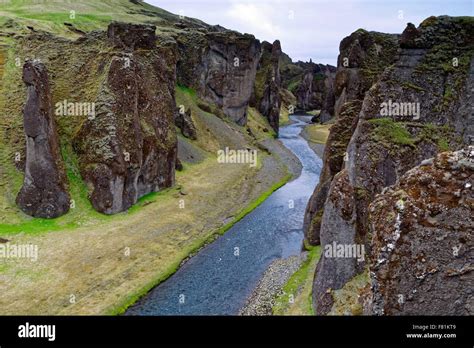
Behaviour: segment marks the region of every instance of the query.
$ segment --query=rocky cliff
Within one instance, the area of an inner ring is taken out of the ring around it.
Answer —
[[[297,100],[297,108],[305,111],[312,110],[321,110],[320,119],[323,123],[327,121],[334,115],[334,92],[333,87],[336,70],[334,66],[319,64],[298,62],[297,64],[302,67],[304,72],[302,76],[301,81],[294,93]]]
[[[296,98],[296,103],[295,108],[304,111],[320,110],[319,118],[321,122],[327,122],[334,114],[334,84],[336,68],[330,65],[318,64],[311,62],[303,62],[299,61],[295,63],[292,62],[291,58],[283,54],[280,60],[282,86],[292,92]]]
[[[106,214],[111,214],[126,210],[135,203],[141,196],[173,185],[177,150],[174,123],[176,103],[174,98],[175,78],[175,55],[169,52],[165,54],[155,47],[155,27],[151,26],[113,23],[108,28],[108,40],[114,48],[104,63],[104,79],[99,87],[95,106],[97,114],[85,121],[74,140],[74,147],[79,159],[82,176],[92,189],[91,201],[95,209]]]
[[[26,154],[25,173],[23,185],[17,196],[16,203],[27,214],[35,217],[48,218],[55,218],[68,212],[70,204],[67,189],[67,181],[60,153],[58,136],[52,108],[51,93],[47,69],[41,62],[29,60],[23,65],[23,81],[27,87],[27,98],[24,110],[24,130],[26,138]]]
[[[306,211],[304,223],[305,240],[310,245],[318,245],[320,241],[319,233],[324,206],[333,177],[342,170],[347,147],[358,122],[358,118],[364,96],[386,67],[393,63],[396,58],[398,46],[398,35],[393,35],[367,31],[360,29],[341,41],[338,59],[338,65],[334,85],[334,93],[333,108],[335,115],[335,123],[332,127],[325,148],[323,159],[323,167],[318,184],[311,198]]]
[[[473,56],[474,43],[472,38],[473,22],[471,18],[459,17],[430,17],[416,29],[410,24],[400,38],[394,63],[385,68],[374,85],[368,87],[355,123],[355,129],[347,146],[346,161],[343,168],[328,185],[326,200],[319,194],[319,203],[325,201],[322,211],[309,214],[307,225],[319,224],[320,241],[323,249],[332,244],[363,246],[368,253],[362,261],[350,256],[340,257],[328,257],[324,252],[316,270],[313,292],[313,304],[317,314],[329,313],[334,302],[333,291],[341,288],[356,275],[364,271],[370,263],[366,262],[369,250],[369,233],[368,208],[374,197],[386,187],[395,184],[407,171],[441,151],[460,148],[472,137],[472,130],[469,125],[470,111],[464,106],[472,104]],[[318,232],[318,228],[310,228],[306,231]],[[317,244],[317,239],[314,234],[310,239]],[[380,44],[373,47],[380,51]]]
[[[370,229],[372,236],[370,243],[371,256],[370,271],[372,291],[366,302],[365,314],[388,315],[434,315],[442,313],[448,315],[473,315],[474,309],[472,298],[472,290],[474,286],[474,267],[472,263],[474,246],[472,233],[474,226],[472,219],[474,204],[474,192],[472,188],[474,177],[474,146],[455,152],[444,152],[405,173],[395,185],[384,190],[370,205]]]
[[[179,84],[195,89],[200,97],[209,102],[216,104],[224,113],[228,117],[241,126],[247,123],[247,109],[253,88],[260,55],[260,42],[251,35],[234,32],[218,26],[209,26],[202,28],[183,28],[183,32],[176,36],[179,50],[179,59],[177,65],[177,78]]]
[[[278,135],[280,110],[282,104],[281,91],[280,59],[282,52],[280,43],[277,39],[273,44],[264,41],[261,46],[261,55],[259,61],[253,93],[251,100],[251,105],[255,106],[268,120],[270,125]]]

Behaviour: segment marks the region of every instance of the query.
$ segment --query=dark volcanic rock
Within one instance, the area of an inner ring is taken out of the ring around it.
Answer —
[[[54,119],[52,113],[51,93],[49,83],[48,74],[46,68],[42,63],[35,61],[27,61],[23,68],[23,80],[27,87],[27,99],[24,111],[24,129],[26,137],[26,158],[24,183],[16,199],[18,206],[27,214],[35,217],[48,218],[53,218],[63,215],[69,210],[70,200],[66,188],[66,178],[60,154],[58,136]]]
[[[215,104],[221,108],[225,115],[240,125],[245,125],[247,121],[247,110],[255,79],[260,53],[260,42],[251,35],[245,34],[244,35],[228,30],[213,31],[213,27],[209,27],[208,30],[194,31],[187,31],[179,35],[177,39],[180,56],[177,68],[178,83],[195,89],[200,97],[207,101]]]
[[[469,89],[473,84],[474,50],[474,41],[471,34],[474,30],[474,21],[459,17],[437,17],[423,22],[418,29],[420,33],[417,48],[401,48],[396,56],[396,61],[379,75],[377,83],[368,89],[361,107],[355,130],[347,147],[347,161],[344,166],[347,173],[347,180],[342,176],[335,176],[326,197],[332,197],[334,206],[349,205],[354,207],[355,215],[340,233],[334,234],[332,221],[340,221],[345,213],[339,209],[326,210],[327,202],[323,209],[319,231],[323,249],[328,243],[339,240],[345,236],[354,236],[355,243],[365,245],[365,250],[369,251],[369,232],[368,209],[376,194],[381,192],[386,187],[395,184],[407,171],[444,150],[450,149],[455,150],[463,146],[462,142],[472,137],[468,120],[472,117],[465,105],[472,105],[472,94]],[[314,291],[315,295],[313,303],[318,314],[326,314],[329,308],[327,298],[317,294],[331,293],[345,284],[339,274],[357,276],[363,268],[354,269],[352,259],[344,259],[339,262],[337,269],[325,268],[328,264],[323,254],[321,264],[315,275]],[[382,115],[382,106],[388,102],[403,103],[414,103],[419,112],[405,114],[393,113],[389,115]],[[351,49],[351,56],[356,57],[357,67],[364,63],[364,50],[358,49],[365,46],[360,42]],[[334,192],[333,187],[350,186],[343,191],[350,194]],[[333,199],[340,199],[339,204]],[[317,202],[323,200],[319,196]],[[329,284],[336,287],[328,288]]]
[[[472,234],[474,223],[472,219],[474,204],[474,192],[472,185],[474,178],[474,146],[461,151],[442,153],[425,165],[418,166],[404,174],[397,185],[385,190],[370,206],[370,225],[373,236],[371,243],[372,258],[370,268],[372,287],[372,295],[366,310],[367,314],[390,315],[474,315],[473,293],[474,285],[474,243]]]
[[[153,49],[155,45],[156,39],[155,31],[157,27],[150,25],[146,25],[115,22],[109,25],[107,34],[109,39],[111,40],[113,44],[123,49],[132,50],[132,51],[137,48]]]
[[[85,121],[74,141],[74,148],[78,155],[82,176],[91,188],[90,199],[95,209],[106,214],[112,214],[126,210],[142,196],[173,185],[177,148],[174,120],[176,107],[174,92],[176,82],[175,77],[176,54],[170,47],[162,48],[154,48],[148,50],[140,49],[130,54],[117,50],[111,53],[111,58],[106,63],[105,77],[99,88],[96,103],[96,117]],[[130,47],[138,47],[135,43]],[[143,39],[137,38],[139,43]]]
[[[323,158],[324,163],[319,182],[309,202],[305,215],[304,228],[306,243],[310,245],[318,245],[320,241],[320,230],[325,201],[332,179],[343,167],[346,150],[353,133],[356,127],[364,96],[367,91],[376,81],[385,68],[395,60],[398,47],[397,35],[385,34],[359,30],[342,40],[338,60],[338,66],[334,84],[335,102],[333,103],[336,121],[332,127],[326,144]]]
[[[408,23],[400,38],[400,47],[405,48],[415,48],[417,47],[416,40],[420,37],[420,33],[418,30],[412,23]]]
[[[297,108],[305,111],[316,110],[321,110],[320,118],[321,122],[326,122],[334,115],[334,91],[333,86],[335,77],[336,69],[335,67],[328,65],[298,62],[297,64],[303,68],[304,73],[298,86],[294,94],[297,100]]]
[[[176,114],[175,123],[177,127],[181,130],[181,132],[185,137],[193,140],[197,140],[197,134],[196,129],[193,122],[190,109],[187,110],[183,112],[178,111]]]
[[[280,57],[282,53],[280,43],[277,39],[273,44],[266,42],[262,42],[262,51],[257,72],[254,89],[253,103],[257,106],[259,110],[268,120],[270,125],[278,135],[279,127],[279,120],[281,104],[282,103],[280,91],[281,87],[280,64]]]

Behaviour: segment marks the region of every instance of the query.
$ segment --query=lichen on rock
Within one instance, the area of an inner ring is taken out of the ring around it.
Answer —
[[[17,196],[16,203],[26,214],[36,217],[45,218],[54,218],[69,212],[70,200],[67,190],[67,181],[59,148],[59,141],[52,109],[51,93],[47,69],[42,62],[28,60],[23,67],[23,81],[27,87],[27,98],[24,110],[24,130],[26,137],[26,154],[25,173],[23,185]]]
[[[123,52],[120,47],[113,50],[109,59],[105,61],[105,78],[99,89],[96,104],[97,115],[85,121],[74,140],[74,147],[78,155],[82,176],[91,188],[90,199],[95,209],[106,214],[114,214],[128,209],[143,195],[169,187],[174,183],[175,164],[177,151],[174,121],[176,107],[174,94],[175,82],[175,69],[176,57],[172,54],[162,52],[158,47],[150,46],[150,32],[154,27],[147,27],[113,23],[109,28],[108,35],[113,45],[117,40],[117,32],[125,34],[131,30],[136,38],[136,44],[129,42],[127,48],[141,47],[131,52]],[[141,44],[143,39],[147,44]]]

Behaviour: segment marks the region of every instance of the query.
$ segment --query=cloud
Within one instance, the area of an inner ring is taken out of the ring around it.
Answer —
[[[252,34],[258,39],[272,42],[277,39],[281,40],[282,50],[295,60],[310,60],[335,65],[339,51],[339,44],[342,39],[361,27],[370,30],[393,33],[402,33],[408,21],[418,25],[422,20],[431,15],[472,15],[471,0],[457,0],[449,2],[442,0],[388,0],[384,1],[370,0],[145,0],[177,14],[181,9],[185,16],[198,18],[210,24],[219,24],[229,29]],[[398,19],[399,11],[403,11],[404,17]]]
[[[230,20],[234,22],[239,27],[234,29],[245,28],[245,32],[251,33],[258,37],[266,37],[277,38],[281,33],[280,27],[274,24],[272,20],[274,18],[273,9],[268,4],[246,3],[232,3],[229,9],[225,12],[225,16]]]

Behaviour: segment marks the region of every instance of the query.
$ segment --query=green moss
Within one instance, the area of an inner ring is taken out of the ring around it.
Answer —
[[[453,140],[455,133],[453,129],[446,125],[442,126],[439,126],[429,123],[424,125],[418,136],[418,141],[430,141],[436,144],[440,151],[446,151],[450,150],[450,144]]]
[[[416,85],[408,82],[403,82],[403,87],[415,90],[416,91],[421,92],[426,91],[421,87]]]
[[[272,309],[274,315],[284,315],[287,311],[293,301],[290,301],[291,298],[296,298],[298,294],[302,289],[304,285],[308,282],[312,283],[313,273],[315,266],[319,260],[321,255],[321,247],[317,246],[312,248],[308,253],[307,257],[300,267],[290,278],[287,283],[283,286],[282,290],[283,294],[276,299],[275,304]],[[309,296],[305,299],[305,314],[312,315],[313,313],[311,295],[311,291],[309,291]]]
[[[299,76],[298,78],[291,81],[289,83],[287,87],[288,90],[293,93],[294,92],[296,91],[301,82]]]
[[[177,87],[176,88],[183,93],[187,94],[192,97],[195,98],[197,95],[195,90],[189,87],[181,85],[177,85]]]
[[[385,145],[390,146],[394,144],[398,145],[415,147],[415,139],[411,135],[402,122],[396,122],[389,118],[377,118],[367,121],[376,127],[373,132],[374,140],[382,143]]]
[[[362,291],[370,282],[369,273],[366,268],[361,274],[357,275],[345,284],[343,288],[333,291],[332,295],[334,303],[329,315],[363,315],[363,309],[361,303],[359,303],[359,297]]]
[[[311,225],[313,225],[313,226],[321,223],[324,212],[324,209],[321,209],[315,213],[311,221]]]

